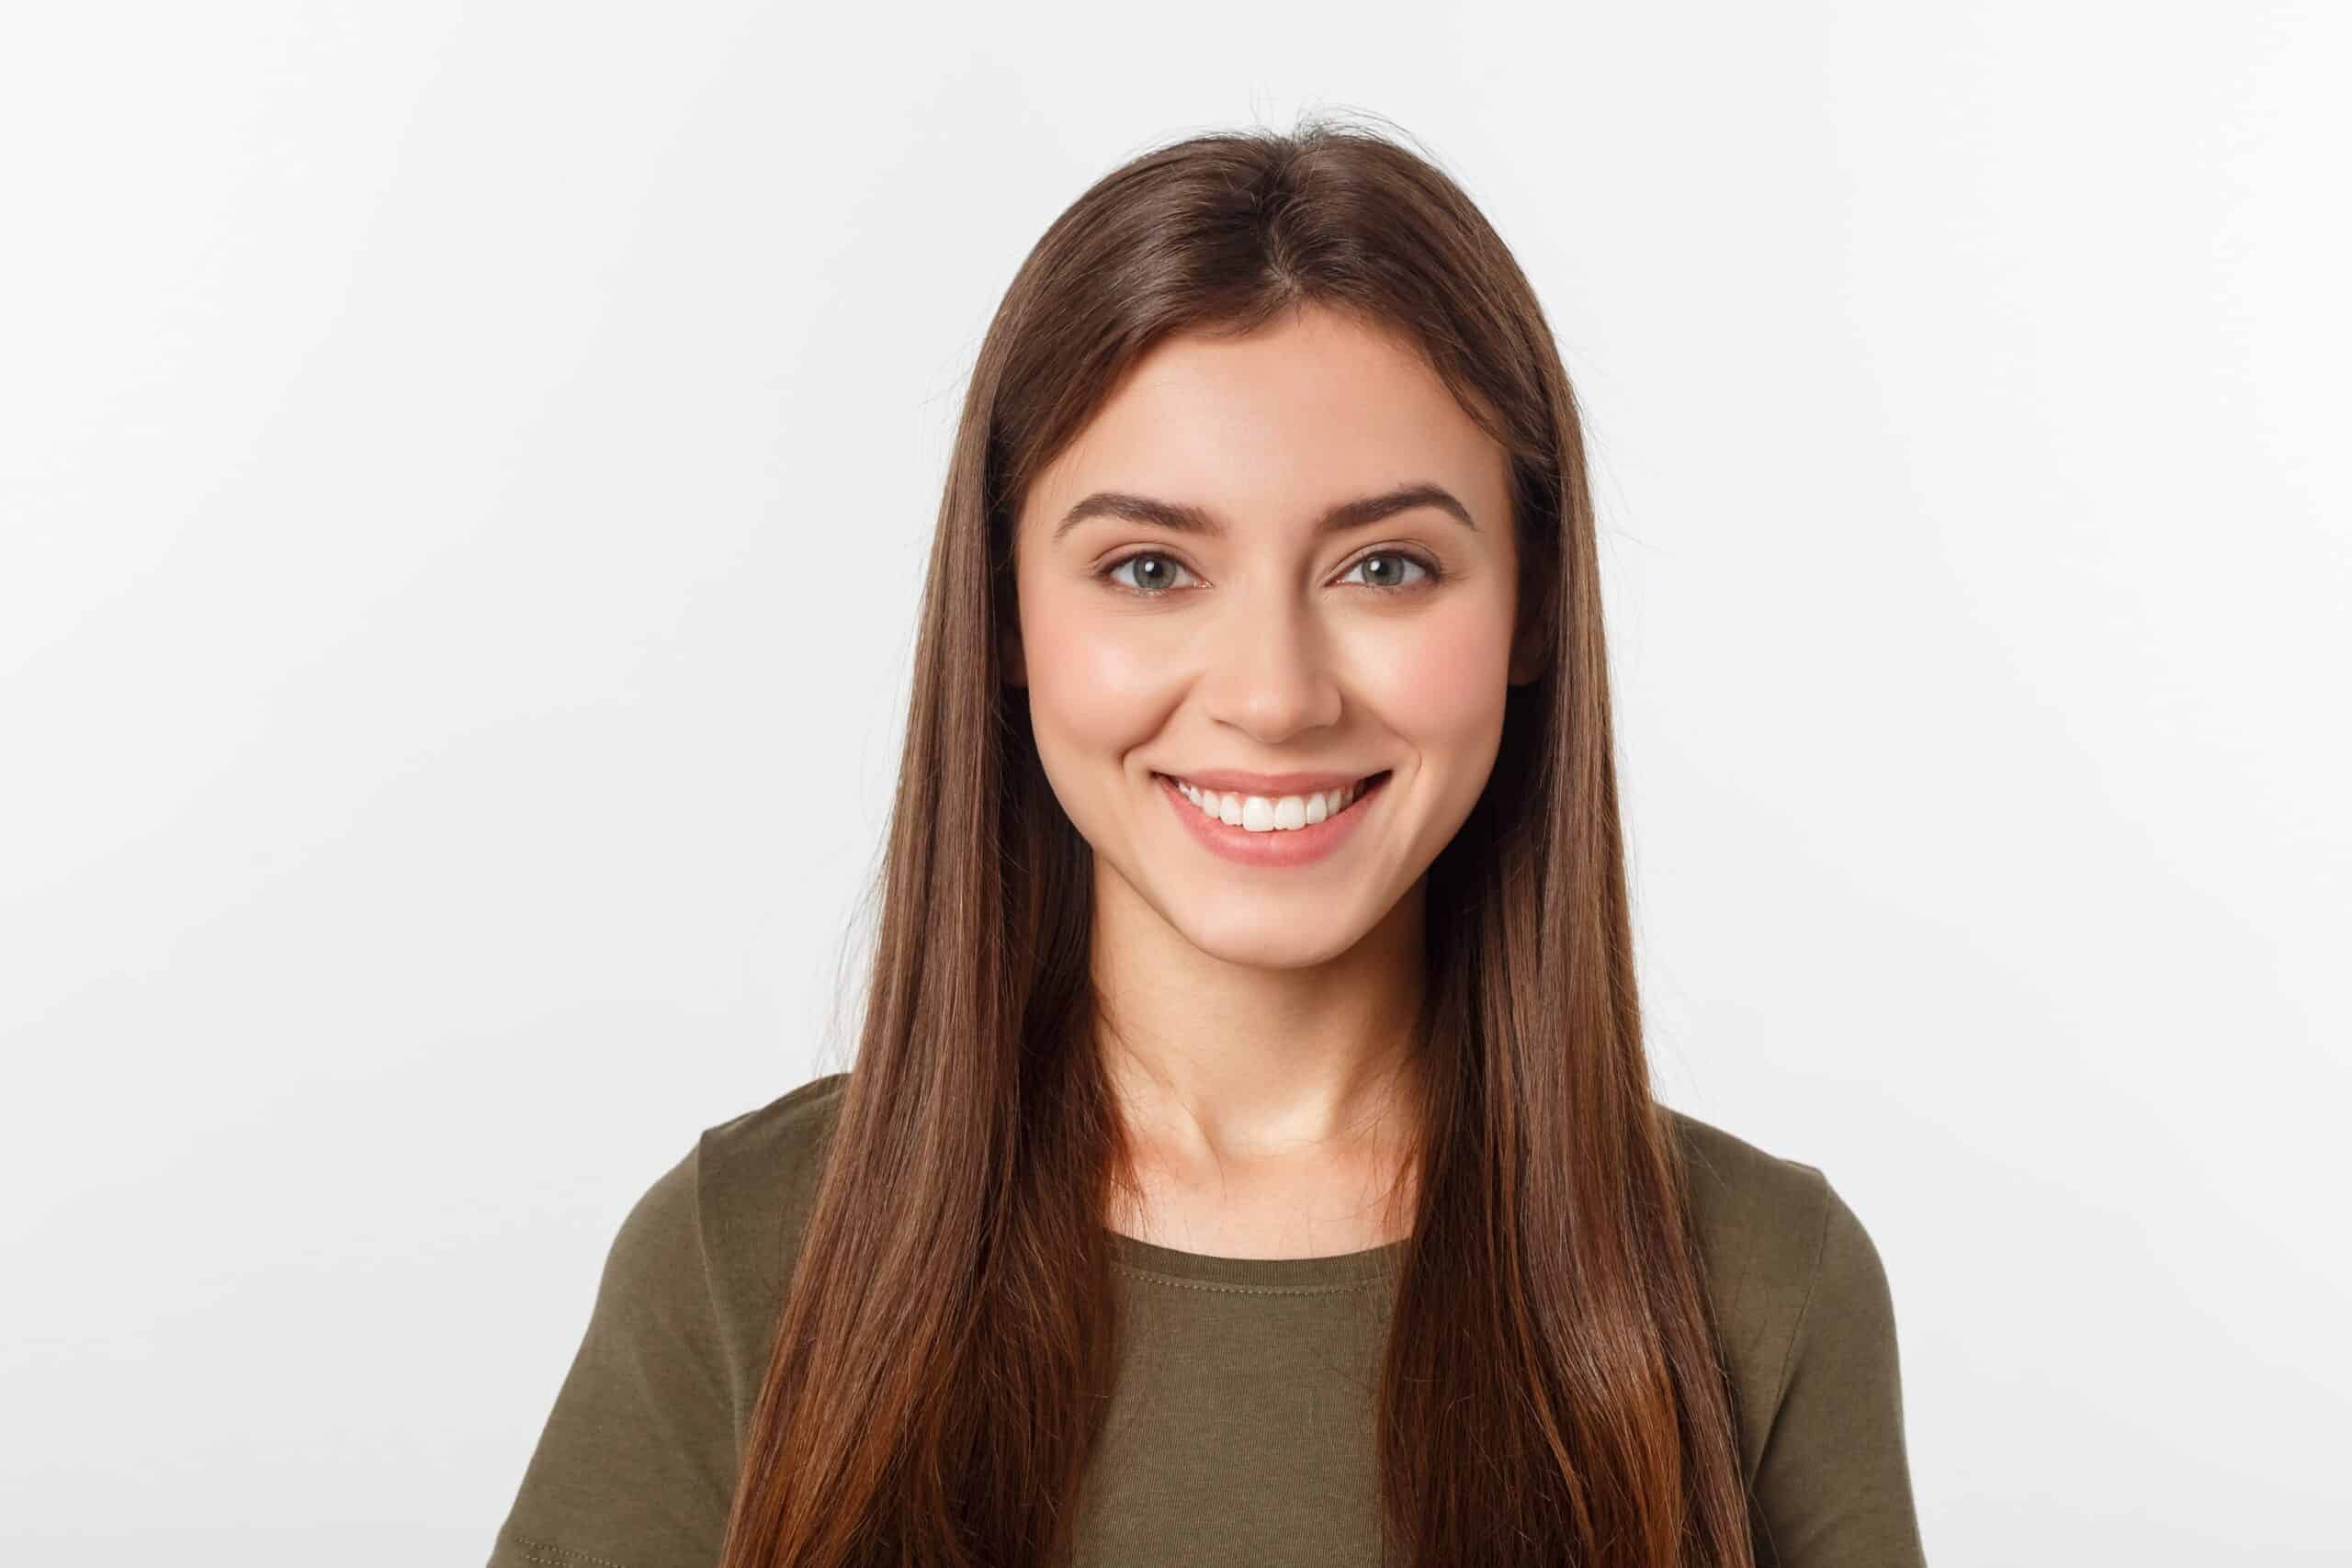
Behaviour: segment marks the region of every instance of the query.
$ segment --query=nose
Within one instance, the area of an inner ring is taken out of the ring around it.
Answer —
[[[1214,650],[1198,689],[1210,719],[1238,728],[1270,748],[1306,732],[1338,722],[1342,697],[1332,662],[1328,631],[1295,596],[1278,592],[1239,595],[1214,633]]]

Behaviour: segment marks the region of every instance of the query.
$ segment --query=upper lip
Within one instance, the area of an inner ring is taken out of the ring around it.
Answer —
[[[1279,773],[1263,773],[1235,770],[1212,770],[1166,773],[1170,776],[1207,789],[1273,798],[1287,795],[1303,795],[1344,787],[1387,770],[1376,770],[1368,773],[1327,772],[1321,773],[1298,772]]]

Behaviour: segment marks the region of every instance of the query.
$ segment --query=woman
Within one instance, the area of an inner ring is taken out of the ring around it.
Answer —
[[[1899,1565],[1921,1561],[1905,1454],[1893,1306],[1871,1239],[1821,1175],[1655,1102],[1643,1055],[1621,846],[1593,524],[1572,390],[1529,283],[1466,196],[1430,164],[1376,134],[1333,126],[1193,139],[1141,156],[1095,184],[1047,230],[1002,300],[973,374],[930,562],[871,993],[855,1064],[704,1134],[621,1226],[586,1334],[491,1560],[512,1568],[1046,1563]]]

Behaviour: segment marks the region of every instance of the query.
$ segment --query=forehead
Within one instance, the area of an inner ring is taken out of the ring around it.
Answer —
[[[1508,483],[1508,457],[1468,415],[1410,343],[1335,311],[1309,308],[1238,339],[1185,334],[1164,340],[1138,360],[1072,444],[1045,470],[1023,509],[1024,515],[1056,514],[1072,500],[1105,484],[1211,507],[1244,520],[1304,518],[1338,499],[1387,490],[1404,481],[1430,481],[1454,491],[1482,520],[1501,517]]]

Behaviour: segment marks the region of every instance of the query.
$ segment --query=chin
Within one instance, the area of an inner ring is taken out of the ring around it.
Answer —
[[[1340,957],[1364,935],[1352,919],[1296,917],[1261,902],[1231,919],[1219,918],[1214,909],[1173,921],[1181,935],[1204,954],[1235,965],[1268,969],[1308,968]]]

